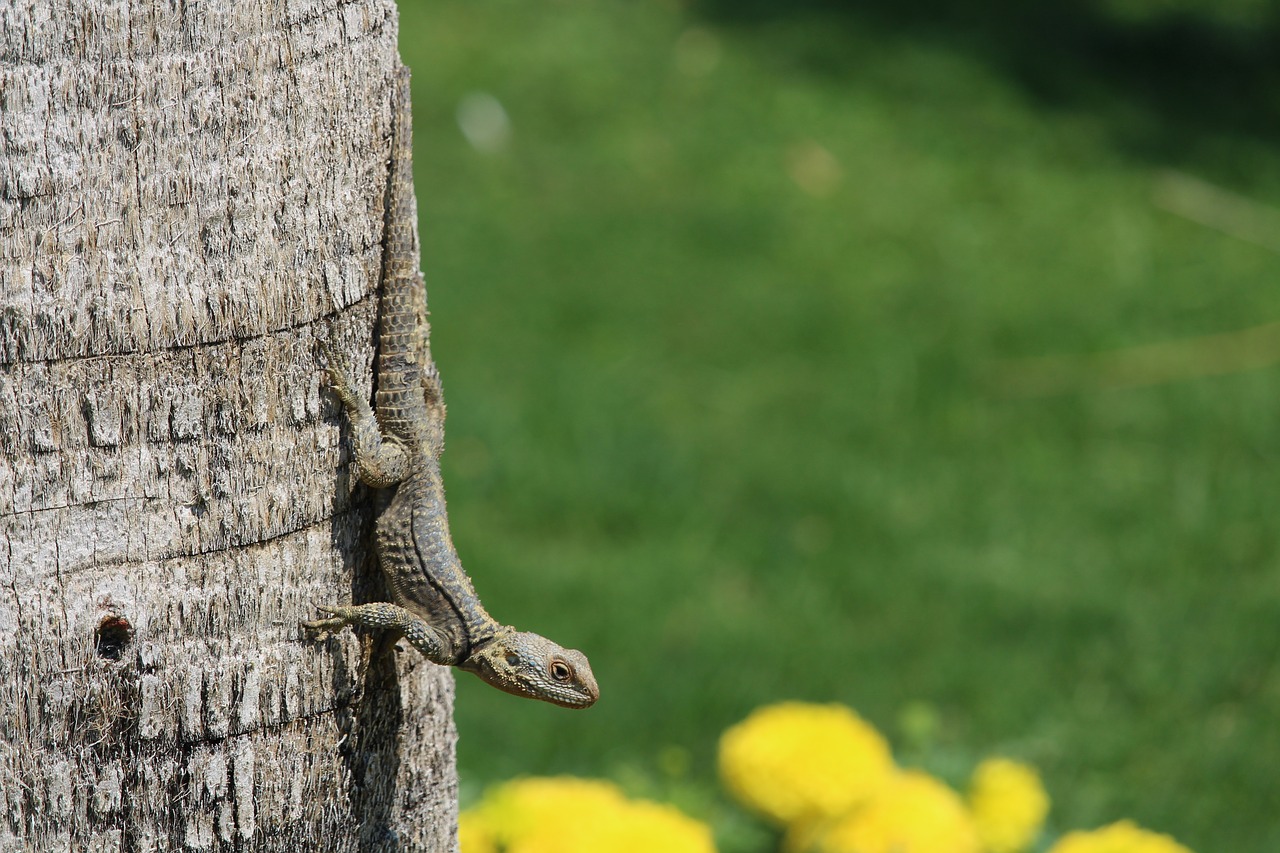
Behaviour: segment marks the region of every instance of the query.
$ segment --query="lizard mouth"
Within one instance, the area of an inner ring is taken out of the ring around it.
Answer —
[[[563,695],[557,696],[549,696],[544,700],[561,707],[572,709],[585,709],[595,704],[599,697],[598,689],[593,683],[590,688],[579,692],[567,692]]]

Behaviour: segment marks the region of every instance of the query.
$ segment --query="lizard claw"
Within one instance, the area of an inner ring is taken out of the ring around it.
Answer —
[[[352,382],[349,377],[349,373],[345,358],[335,346],[332,340],[321,340],[318,345],[325,364],[321,368],[329,386],[346,408],[353,405],[354,398],[351,392]]]
[[[304,629],[314,634],[316,639],[321,640],[341,630],[350,624],[349,609],[344,607],[323,605],[312,605],[322,612],[332,614],[331,618],[314,620],[302,623]]]
[[[332,342],[328,340],[319,341],[318,347],[323,358],[322,369],[332,384],[341,381],[344,366],[344,361]]]

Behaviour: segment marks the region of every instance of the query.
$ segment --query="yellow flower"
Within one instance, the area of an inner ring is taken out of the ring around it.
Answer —
[[[969,805],[983,848],[991,853],[1017,853],[1028,848],[1041,831],[1049,809],[1049,799],[1035,770],[1029,766],[1000,758],[983,761],[974,772],[969,789]]]
[[[541,777],[512,780],[490,789],[475,811],[479,821],[500,844],[507,845],[534,832],[566,832],[581,821],[596,822],[599,816],[612,814],[626,802],[620,788],[608,782],[567,777]]]
[[[511,781],[491,789],[477,809],[468,813],[488,836],[490,846],[476,848],[483,853],[491,853],[495,839],[506,853],[647,853],[660,850],[672,853],[716,853],[709,827],[669,806],[626,799],[617,787],[607,782],[562,777],[558,778],[529,778]],[[464,838],[461,853],[472,853]]]
[[[1121,821],[1096,830],[1071,832],[1064,836],[1050,849],[1049,853],[1192,853],[1189,849],[1178,843],[1169,836],[1142,829],[1130,821]]]
[[[896,775],[865,802],[845,815],[828,822],[794,827],[787,837],[787,849],[796,852],[831,853],[979,853],[978,834],[960,796],[932,776],[916,770],[909,770]]]
[[[842,817],[824,824],[796,827],[787,837],[787,850],[810,853],[978,853],[980,846],[976,830],[961,798],[943,783],[920,771],[904,771],[874,793],[869,800]]]
[[[482,815],[473,810],[463,811],[459,816],[458,836],[460,853],[497,853],[497,846],[492,833],[486,824]]]
[[[511,843],[507,853],[657,853],[716,853],[710,829],[704,824],[686,816],[673,807],[644,801],[621,802],[611,810],[598,812],[566,828],[552,829],[547,826]]]
[[[888,744],[878,732],[849,709],[840,705],[820,705],[791,702],[762,707],[722,734],[719,750],[719,771],[728,791],[744,804],[780,824],[831,817],[844,813],[865,799],[888,779],[894,767]]]

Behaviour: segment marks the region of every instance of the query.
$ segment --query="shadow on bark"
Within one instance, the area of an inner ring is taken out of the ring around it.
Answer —
[[[335,722],[343,737],[342,760],[350,779],[349,794],[351,812],[356,821],[353,831],[359,853],[395,853],[407,849],[394,828],[394,809],[399,772],[398,739],[404,728],[404,706],[395,650],[399,637],[385,633],[357,631],[362,646],[361,672],[351,673],[344,655],[334,653],[333,691],[343,700],[335,712]],[[359,603],[391,600],[377,564],[372,524],[385,505],[388,496],[359,485],[349,498],[346,494],[347,485],[340,477],[335,483],[335,506],[349,501],[351,509],[334,517],[331,532],[336,549],[346,557],[352,578],[351,601]],[[355,692],[350,685],[360,685]]]

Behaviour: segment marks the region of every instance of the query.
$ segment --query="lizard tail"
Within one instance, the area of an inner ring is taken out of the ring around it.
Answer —
[[[409,68],[401,66],[395,77],[394,132],[392,148],[383,262],[383,293],[381,299],[378,381],[378,409],[384,429],[411,444],[416,444],[427,418],[426,402],[423,395],[423,379],[430,357],[425,345],[428,333],[424,286],[417,259],[417,217],[414,193],[412,159],[412,122]]]

